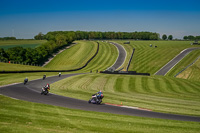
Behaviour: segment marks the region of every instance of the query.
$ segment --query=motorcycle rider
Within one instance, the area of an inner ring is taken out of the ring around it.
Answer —
[[[28,82],[28,79],[27,76],[24,80],[24,84]]]
[[[43,75],[43,81],[46,77],[46,74]]]
[[[97,102],[103,94],[103,93],[100,89],[100,91],[96,93],[97,99],[96,98]]]
[[[59,78],[61,76],[61,72],[59,72]]]
[[[47,82],[47,85],[43,87],[43,91],[48,90],[46,89],[50,90],[50,86]]]

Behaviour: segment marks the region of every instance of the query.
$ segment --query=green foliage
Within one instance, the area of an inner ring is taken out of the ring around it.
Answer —
[[[167,39],[167,35],[165,33],[162,37],[163,40],[166,40]]]
[[[68,38],[69,37],[75,38],[76,40],[91,39],[128,39],[151,40],[158,40],[159,38],[159,34],[150,32],[104,32],[92,31],[88,32],[84,31],[75,31],[77,32],[71,31],[55,31],[53,32],[48,32],[44,37],[48,40],[55,40],[57,35],[62,34]],[[66,39],[69,40],[71,39]]]
[[[188,36],[184,36],[183,39],[186,40],[200,40],[200,36],[196,36],[190,35]]]
[[[34,39],[37,40],[43,40],[44,38],[44,33],[43,35],[41,31],[40,33],[37,34],[39,35],[34,36]]]
[[[2,37],[4,38],[0,38],[0,40],[16,40],[16,37]]]
[[[168,37],[168,40],[172,40],[173,38],[172,34],[171,36],[170,34]]]

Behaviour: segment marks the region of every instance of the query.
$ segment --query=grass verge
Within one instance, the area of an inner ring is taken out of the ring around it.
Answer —
[[[54,106],[36,103],[29,102],[13,99],[0,95],[0,129],[1,133],[5,133],[18,132],[22,133],[26,132],[33,133],[31,132],[46,133],[44,132],[52,133],[59,132],[57,133],[64,132],[79,132],[83,133],[94,132],[105,132],[109,133],[126,132],[167,132],[171,133],[180,132],[185,133],[192,132],[196,133],[200,131],[199,123],[195,122],[189,122],[170,120],[147,118],[128,116],[122,115],[118,115],[106,113],[93,112],[77,110]]]
[[[98,74],[88,74],[86,75],[82,75],[70,77],[66,79],[57,82],[51,85],[53,89],[52,88],[52,92],[61,95],[88,100],[91,96],[93,94],[100,90],[103,90],[105,97],[102,102],[109,103],[120,104],[137,107],[152,109],[153,111],[180,114],[193,115],[200,116],[200,99],[200,82],[194,82],[186,80],[167,77],[159,76],[142,76],[120,75]]]

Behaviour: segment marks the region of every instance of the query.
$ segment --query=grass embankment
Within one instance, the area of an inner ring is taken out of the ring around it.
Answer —
[[[99,51],[95,58],[83,69],[80,71],[86,72],[91,71],[96,72],[97,70],[100,71],[106,70],[108,68],[112,66],[115,62],[118,56],[118,52],[116,47],[114,45],[104,42],[99,42],[100,46],[99,44]]]
[[[48,63],[45,67],[46,68],[57,70],[67,70],[79,68],[85,65],[88,60],[96,53],[97,47],[97,43],[92,41],[76,41],[77,44],[70,48],[57,55],[52,61]]]
[[[0,43],[0,48],[4,48],[6,51],[8,48],[17,47],[15,46],[20,46],[26,48],[34,48],[48,41],[44,40],[1,40]]]
[[[119,132],[153,132],[151,133],[160,132],[167,132],[171,133],[176,132],[186,133],[191,132],[199,132],[200,128],[199,123],[195,122],[190,122],[178,121],[159,119],[147,118],[128,116],[96,112],[83,111],[48,105],[17,100],[6,97],[0,95],[0,129],[1,133],[20,132],[20,133],[24,132],[35,133],[35,132],[40,133],[49,132],[47,133],[64,132],[79,132],[83,133],[94,132],[107,132],[105,133],[112,132],[114,133]]]
[[[30,70],[49,70],[48,68],[38,67],[40,66],[35,66],[23,65],[19,64],[5,63],[0,62],[0,71],[15,71]]]
[[[197,50],[193,51],[184,58],[170,71],[169,72],[167,75],[168,76],[174,76],[180,72],[181,72],[180,74],[176,76],[177,78],[190,79],[188,80],[200,81],[200,59],[199,59],[191,66],[182,72],[181,71],[186,68],[186,67],[194,62],[200,55],[200,50]]]
[[[127,46],[129,50],[130,49],[129,47],[135,48],[135,51],[133,57],[129,70],[131,71],[135,71],[139,72],[146,73],[154,74],[168,62],[181,52],[183,50],[190,47],[200,47],[196,45],[190,45],[191,42],[189,41],[130,41],[130,44],[123,44],[124,41],[114,41],[122,44],[127,50]],[[153,47],[150,48],[150,44],[153,44]],[[157,48],[154,47],[155,46],[157,46]]]
[[[49,76],[59,75],[58,74],[57,72],[41,72],[43,73],[39,72],[41,73],[19,73],[11,74],[13,73],[9,74],[0,74],[0,86],[1,86],[14,83],[20,83],[24,82],[24,80],[27,76],[29,80],[30,81],[36,79],[42,79],[44,74],[46,74],[47,78]],[[61,73],[63,74],[67,74],[66,71],[65,73]]]
[[[97,47],[97,43],[92,41],[77,41],[77,44],[69,49],[66,50],[60,54],[55,57],[50,63],[45,66],[45,68],[53,69],[57,69],[68,70],[78,68],[84,66],[89,59],[96,53]],[[98,42],[100,43],[99,47],[99,51],[97,55],[93,58],[87,66],[79,71],[83,72],[98,71],[104,70],[113,65],[117,58],[118,54],[117,49],[115,46],[108,43]]]
[[[166,112],[179,114],[196,115],[200,116],[200,82],[192,82],[187,80],[171,78],[168,77],[158,76],[149,77],[145,76],[116,75],[96,74],[88,74],[86,75],[74,76],[52,84],[52,92],[61,95],[88,100],[92,94],[100,90],[103,90],[105,97],[103,100],[104,103],[108,102],[110,103],[119,104],[123,103],[124,105],[140,107],[150,109],[154,111],[162,112]]]
[[[200,83],[200,57],[194,64],[181,73],[177,76],[177,78],[190,79],[188,80],[199,81]]]

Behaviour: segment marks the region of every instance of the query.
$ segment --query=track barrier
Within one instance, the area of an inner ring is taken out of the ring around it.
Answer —
[[[97,42],[97,46],[98,44],[97,49],[97,50],[95,54],[87,61],[85,65],[79,68],[68,70],[31,70],[17,71],[3,71],[5,70],[1,71],[0,72],[1,73],[27,73],[42,72],[68,72],[77,71],[82,69],[86,67],[91,60],[98,54],[99,50],[99,42]]]

